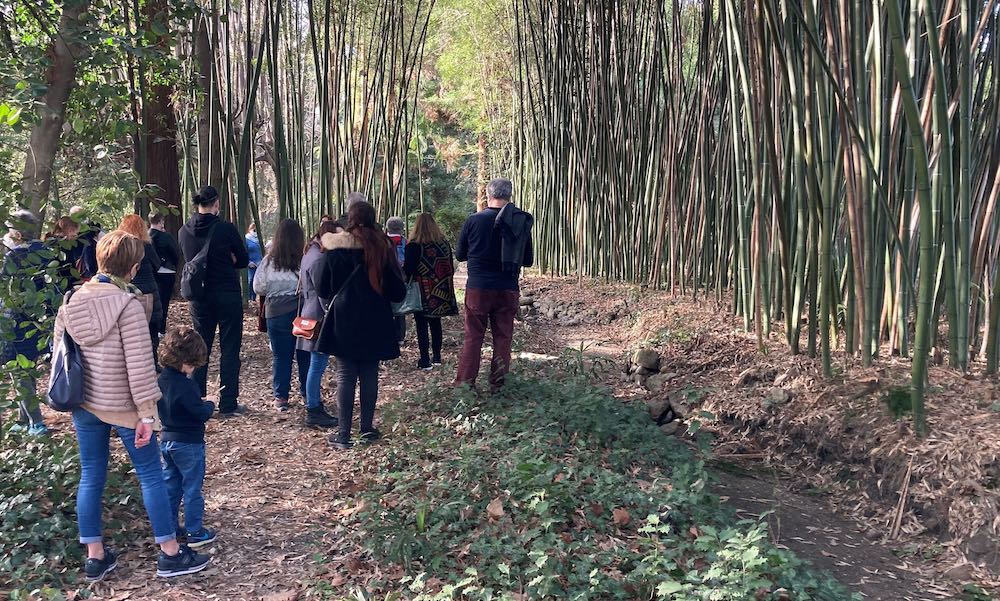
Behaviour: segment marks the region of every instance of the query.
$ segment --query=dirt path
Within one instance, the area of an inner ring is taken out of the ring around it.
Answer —
[[[769,524],[772,542],[781,548],[785,548],[830,574],[851,590],[862,594],[867,599],[890,601],[925,601],[955,598],[952,589],[928,580],[910,565],[893,554],[892,548],[865,536],[856,522],[837,516],[821,498],[810,497],[790,491],[783,481],[782,475],[776,472],[750,472],[731,465],[713,470],[718,480],[715,490],[740,518],[757,520],[763,516]]]
[[[248,314],[245,324],[242,360],[240,401],[253,410],[246,417],[211,421],[207,424],[206,525],[219,529],[219,540],[205,549],[213,556],[213,566],[199,574],[168,581],[154,577],[156,553],[146,531],[128,531],[128,535],[139,537],[127,546],[114,576],[92,588],[97,598],[113,600],[144,599],[159,601],[197,599],[290,601],[312,588],[329,590],[329,598],[354,598],[354,590],[334,586],[348,573],[359,569],[352,559],[355,547],[343,544],[347,521],[356,509],[368,468],[365,449],[343,454],[330,450],[326,443],[326,431],[304,427],[304,404],[293,383],[292,411],[280,415],[271,406],[270,377],[271,358],[266,336],[255,331],[255,320]],[[402,381],[418,388],[427,375],[413,369],[417,359],[414,349],[407,349],[402,360],[387,365],[383,375],[380,403],[396,403],[403,391]],[[62,414],[47,414],[57,435],[72,435],[72,424]],[[172,323],[184,323],[187,308],[180,304],[170,312]],[[446,353],[455,356],[458,340],[453,331],[446,334]],[[217,359],[210,366],[209,395],[217,388]],[[332,399],[332,374],[328,371],[323,398]],[[105,507],[105,520],[113,519],[114,509]],[[111,445],[115,453],[122,453],[118,444]]]

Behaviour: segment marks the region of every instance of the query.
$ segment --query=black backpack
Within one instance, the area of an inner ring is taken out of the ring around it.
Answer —
[[[207,273],[208,255],[212,237],[216,226],[221,222],[217,221],[210,226],[205,238],[204,244],[198,253],[190,260],[186,262],[182,270],[181,279],[181,294],[186,300],[198,302],[205,300],[206,296],[205,286]]]
[[[47,393],[47,403],[54,410],[62,412],[70,412],[84,404],[85,398],[83,369],[79,347],[66,329],[64,329],[61,344],[54,355],[52,361]],[[65,296],[64,305],[68,303],[76,290],[72,289]]]

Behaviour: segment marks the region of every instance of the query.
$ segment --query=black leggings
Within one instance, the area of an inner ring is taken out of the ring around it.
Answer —
[[[360,386],[360,429],[362,434],[374,429],[373,421],[378,393],[378,361],[359,361],[337,357],[337,392],[339,427],[339,435],[344,440],[349,440],[352,426],[355,392]]]
[[[421,360],[425,362],[430,360],[430,352],[432,346],[434,362],[440,362],[442,347],[442,326],[440,317],[431,317],[420,314],[414,314],[418,342]]]

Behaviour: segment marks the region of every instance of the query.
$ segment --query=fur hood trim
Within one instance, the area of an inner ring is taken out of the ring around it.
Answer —
[[[339,249],[362,249],[361,242],[357,240],[354,236],[346,232],[340,232],[338,233],[326,233],[321,238],[322,247],[327,251]]]

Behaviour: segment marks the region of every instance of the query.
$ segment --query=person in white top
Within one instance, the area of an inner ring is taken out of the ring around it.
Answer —
[[[272,385],[275,407],[279,411],[288,411],[292,374],[292,361],[297,361],[300,393],[304,398],[311,356],[305,350],[296,350],[296,339],[293,335],[293,322],[301,308],[299,284],[299,274],[305,246],[304,233],[300,225],[293,219],[284,219],[277,226],[273,244],[258,266],[253,283],[254,290],[259,297],[263,298],[265,315],[272,356]],[[317,409],[308,409],[307,424],[330,427],[336,422],[323,410],[322,405]]]

